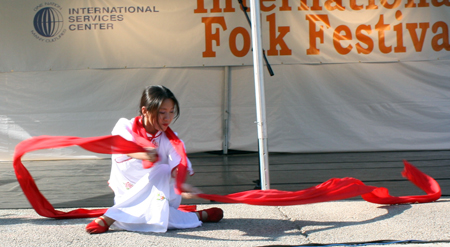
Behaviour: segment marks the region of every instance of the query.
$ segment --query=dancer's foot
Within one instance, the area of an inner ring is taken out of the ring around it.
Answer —
[[[204,210],[196,211],[200,221],[205,222],[219,222],[223,217],[223,210],[219,208],[215,207],[213,208],[206,209]]]
[[[91,234],[94,234],[103,233],[107,231],[108,231],[110,224],[108,224],[108,223],[103,216],[101,217],[99,217],[94,220],[86,226],[86,231]]]

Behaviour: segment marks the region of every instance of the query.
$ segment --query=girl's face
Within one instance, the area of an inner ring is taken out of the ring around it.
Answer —
[[[158,131],[166,131],[173,119],[175,115],[174,103],[172,99],[165,99],[162,103],[157,115],[156,119],[157,123],[150,122],[150,121],[154,121],[149,111],[146,110],[144,106],[142,109],[142,112],[145,118],[144,120],[145,126],[146,131],[151,134],[155,134]]]

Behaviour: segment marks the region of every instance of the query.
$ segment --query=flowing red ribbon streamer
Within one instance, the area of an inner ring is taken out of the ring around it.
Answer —
[[[24,193],[31,205],[39,215],[46,217],[57,218],[81,218],[96,217],[104,214],[105,209],[96,209],[92,210],[82,209],[78,209],[68,212],[59,211],[54,209],[50,202],[42,195],[31,175],[21,162],[21,157],[29,152],[37,150],[53,148],[59,148],[77,145],[89,151],[98,153],[113,154],[117,154],[139,152],[145,152],[145,149],[134,143],[126,140],[119,136],[109,136],[84,138],[65,136],[41,136],[28,139],[18,144],[15,149],[13,164],[17,179]]]
[[[345,199],[360,195],[367,201],[374,203],[385,204],[424,203],[438,200],[442,194],[439,184],[432,178],[405,161],[405,168],[402,174],[427,194],[424,195],[392,197],[386,188],[369,186],[354,178],[334,178],[308,189],[298,191],[260,190],[251,190],[228,195],[220,195],[200,194],[199,197],[210,200],[227,203],[242,203],[258,205],[283,206],[322,202]],[[32,206],[39,215],[52,218],[88,218],[103,215],[106,209],[78,209],[67,212],[56,210],[40,192],[31,175],[21,162],[22,156],[29,152],[42,149],[67,147],[77,145],[91,152],[110,154],[122,154],[147,151],[144,148],[135,143],[126,140],[119,136],[109,136],[85,138],[65,136],[41,136],[28,139],[18,144],[15,149],[13,165],[19,183],[25,195]],[[179,154],[186,160],[184,145],[170,129],[166,133]],[[177,191],[181,192],[180,187],[185,178],[187,164],[179,166],[177,181]],[[187,208],[188,212],[194,208]]]
[[[199,194],[200,198],[227,203],[244,203],[254,205],[283,206],[307,204],[345,199],[361,195],[363,199],[369,202],[380,204],[390,204],[423,203],[437,201],[441,196],[441,190],[439,184],[431,177],[425,174],[415,167],[406,161],[404,161],[405,168],[402,175],[412,182],[421,189],[427,193],[426,195],[404,196],[396,197],[389,195],[388,189],[381,187],[369,186],[357,179],[348,177],[340,179],[336,178],[331,179],[319,185],[304,190],[296,191],[262,190],[257,190],[247,191],[226,195]]]

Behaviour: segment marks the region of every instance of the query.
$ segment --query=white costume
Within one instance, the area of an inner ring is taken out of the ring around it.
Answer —
[[[115,220],[114,226],[123,229],[131,231],[152,232],[165,232],[169,229],[194,228],[202,225],[195,213],[182,212],[177,209],[181,202],[181,196],[175,193],[174,189],[175,183],[175,179],[171,177],[171,172],[180,162],[181,158],[175,150],[164,132],[159,131],[155,136],[148,135],[157,148],[159,157],[159,161],[155,163],[153,167],[148,169],[144,169],[141,160],[134,159],[124,155],[112,155],[112,166],[109,184],[115,194],[114,201],[115,205],[106,211],[105,215]],[[117,123],[112,132],[112,135],[119,135],[130,141],[134,141],[132,133],[132,126],[134,119],[129,120],[122,117]],[[189,173],[193,173],[189,160]]]

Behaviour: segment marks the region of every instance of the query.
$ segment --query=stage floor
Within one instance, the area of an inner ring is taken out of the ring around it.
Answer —
[[[424,172],[437,180],[442,189],[443,196],[450,196],[450,151],[443,151],[368,152],[334,153],[269,153],[270,185],[271,189],[286,190],[291,191],[304,189],[321,183],[331,178],[353,177],[361,180],[368,185],[387,187],[393,196],[407,195],[420,195],[424,193],[400,175],[403,169],[403,159],[408,161]],[[107,183],[110,170],[110,159],[100,159],[97,160],[23,161],[24,165],[30,172],[42,193],[56,208],[91,207],[110,207],[113,203],[113,194]],[[254,181],[259,179],[259,165],[257,153],[241,153],[225,155],[208,153],[189,154],[189,157],[194,167],[196,174],[187,181],[209,194],[227,194],[254,189],[257,185]],[[22,192],[14,173],[12,162],[0,162],[0,209],[12,209],[31,208]],[[215,202],[200,200],[184,200],[182,204],[207,204]]]

